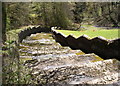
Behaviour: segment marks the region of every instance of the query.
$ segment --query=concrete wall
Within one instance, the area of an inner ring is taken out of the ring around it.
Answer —
[[[18,34],[18,42],[20,42],[21,43],[23,39],[27,38],[26,37],[31,35],[32,34],[44,32],[49,33],[47,32],[51,32],[51,28],[49,28],[37,26],[35,27],[36,26],[32,27],[29,27],[25,29]]]
[[[96,37],[92,39],[90,39],[85,35],[81,36],[77,38],[74,37],[70,35],[68,36],[67,37],[62,34],[57,32],[53,27],[52,29],[53,37],[55,38],[56,42],[58,42],[63,46],[68,46],[72,49],[74,50],[79,49],[86,53],[94,53],[99,56],[103,58],[104,59],[110,59],[115,58],[119,60],[120,60],[120,53],[119,55],[120,48],[120,44],[119,46],[120,42],[120,39],[110,40],[108,40],[102,37]]]

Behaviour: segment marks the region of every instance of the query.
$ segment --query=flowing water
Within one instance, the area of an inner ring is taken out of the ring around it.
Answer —
[[[35,33],[37,34],[33,34],[25,39],[23,41],[20,45],[20,50],[19,48],[20,54],[20,58],[24,60],[25,61],[25,65],[33,69],[32,74],[35,75],[36,75],[36,80],[40,82],[41,79],[46,79],[46,78],[39,78],[43,75],[40,76],[40,74],[42,74],[46,77],[47,77],[47,81],[48,79],[50,84],[50,82],[59,82],[63,81],[68,83],[71,84],[77,84],[90,83],[90,84],[98,80],[98,82],[102,81],[102,78],[104,78],[105,75],[103,71],[105,70],[111,73],[108,74],[113,74],[111,75],[118,73],[118,70],[116,73],[115,69],[113,70],[112,68],[112,70],[107,67],[106,68],[106,64],[103,64],[104,61],[98,61],[102,59],[99,59],[99,57],[93,54],[84,54],[82,51],[78,50],[72,50],[68,47],[62,47],[58,42],[57,44],[53,38],[52,39],[52,34],[48,33]],[[108,66],[112,66],[114,68],[112,63],[111,60],[110,61],[108,64]],[[54,76],[53,76],[50,74],[55,73]],[[114,79],[114,81],[117,80],[116,78]],[[93,61],[97,61],[99,62],[95,62]],[[56,70],[58,72],[55,72]],[[104,68],[102,67],[105,66]],[[100,78],[101,76],[101,79],[98,78]],[[115,77],[117,76],[113,76]],[[110,81],[109,83],[111,83]],[[50,77],[51,76],[53,77]]]
[[[52,37],[52,35],[47,33],[48,34],[44,33],[36,33],[38,34],[33,34],[29,37],[28,37],[25,39],[23,41],[20,45],[20,50],[19,50],[21,54],[21,58],[26,58],[39,59],[50,58],[59,57],[63,57],[75,55],[75,53],[79,52],[81,50],[72,51],[74,50],[72,50],[68,47],[63,47],[61,46],[57,43],[55,41]]]

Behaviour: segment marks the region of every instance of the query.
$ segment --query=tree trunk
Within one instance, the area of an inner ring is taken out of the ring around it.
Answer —
[[[6,6],[4,2],[2,2],[2,42],[5,43],[6,39]]]

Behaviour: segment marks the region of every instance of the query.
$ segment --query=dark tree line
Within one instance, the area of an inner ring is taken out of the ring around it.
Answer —
[[[85,21],[89,23],[92,22],[92,24],[94,24],[100,26],[116,27],[119,27],[120,25],[120,11],[119,13],[120,7],[120,2],[81,2],[77,3],[74,4],[76,4],[75,7],[74,13],[75,15],[75,19],[78,23],[79,22]]]

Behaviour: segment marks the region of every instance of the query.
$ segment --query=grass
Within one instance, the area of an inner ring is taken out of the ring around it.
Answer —
[[[91,38],[97,37],[98,36],[102,36],[107,39],[111,39],[120,38],[120,35],[118,35],[120,30],[120,29],[114,29],[108,30],[102,29],[100,30],[94,29],[90,30],[80,31],[78,31],[63,30],[56,30],[61,33],[62,33],[67,36],[70,35],[72,35],[77,38],[78,37],[85,34],[86,35],[87,35]]]
[[[7,38],[7,40],[11,40],[16,41],[18,40],[18,33],[23,30],[33,25],[28,25],[30,26],[24,26],[17,29],[10,30],[6,32]]]
[[[18,39],[18,33],[23,29],[17,29],[15,30],[11,30],[7,32],[7,40],[12,40],[17,41]]]

